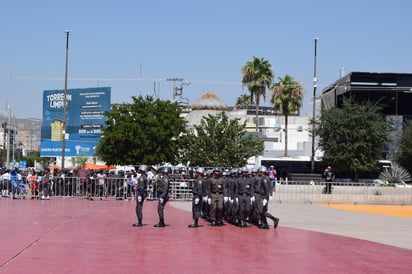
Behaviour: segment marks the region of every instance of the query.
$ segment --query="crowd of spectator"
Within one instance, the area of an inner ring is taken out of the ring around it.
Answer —
[[[1,196],[16,199],[40,199],[44,200],[51,199],[52,196],[68,196],[85,197],[91,200],[98,198],[113,197],[117,199],[130,199],[134,197],[134,187],[140,175],[134,169],[125,171],[84,169],[78,168],[73,170],[69,169],[53,169],[47,168],[43,171],[37,171],[33,169],[25,170],[19,170],[18,168],[8,169],[4,168],[0,170],[0,184]],[[148,190],[148,198],[153,199],[157,198],[156,183],[159,178],[155,168],[150,168],[147,173],[149,183]]]

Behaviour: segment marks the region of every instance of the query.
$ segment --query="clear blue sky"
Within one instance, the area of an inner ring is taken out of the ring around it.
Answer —
[[[68,88],[82,88],[102,86],[112,86],[112,103],[131,102],[131,96],[154,95],[154,83],[155,79],[161,99],[172,99],[172,83],[163,80],[173,77],[180,77],[192,82],[190,86],[185,86],[183,95],[192,103],[205,93],[210,91],[215,93],[229,105],[234,105],[236,98],[248,90],[241,87],[241,67],[254,56],[265,58],[272,64],[276,79],[289,74],[304,86],[306,95],[301,115],[307,114],[313,92],[314,38],[319,37],[317,57],[318,94],[325,87],[339,78],[341,67],[348,73],[352,71],[388,72],[412,72],[412,33],[411,22],[412,2],[408,0],[360,0],[335,1],[331,0],[293,1],[264,0],[248,1],[239,0],[179,1],[152,1],[126,0],[110,1],[2,0],[0,14],[1,41],[0,46],[0,111],[4,113],[7,101],[15,118],[42,118],[42,90],[64,89],[66,29],[70,30]]]

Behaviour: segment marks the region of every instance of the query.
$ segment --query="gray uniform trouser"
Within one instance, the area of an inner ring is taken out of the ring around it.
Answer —
[[[199,219],[199,218],[201,214],[201,204],[202,198],[197,197],[193,197],[192,206],[193,219],[195,220]],[[197,204],[196,202],[197,199]]]
[[[264,215],[263,210],[263,200],[260,194],[255,193],[255,200],[254,213],[254,217],[258,220],[262,219]]]
[[[137,218],[140,220],[142,219],[143,215],[142,210],[143,212],[143,205],[145,197],[143,196],[138,195],[136,198],[136,210],[135,208]],[[139,203],[138,198],[139,197],[141,197],[141,201]]]
[[[165,199],[164,197],[163,203],[162,203],[159,198],[158,207],[158,215],[160,220],[164,220],[164,209],[166,204],[168,200],[168,197],[166,197]]]
[[[210,216],[212,221],[217,221],[215,220],[221,221],[222,216],[223,212],[223,194],[213,194],[212,192],[211,197],[211,209]]]
[[[248,217],[250,213],[251,207],[251,197],[247,195],[238,195],[239,209],[239,216],[240,220],[246,220],[246,217]]]

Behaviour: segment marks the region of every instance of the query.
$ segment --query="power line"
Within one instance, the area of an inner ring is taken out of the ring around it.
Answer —
[[[153,82],[160,83],[158,82],[168,81],[168,78],[100,78],[102,77],[96,78],[86,78],[74,77],[68,79],[71,81],[124,81],[147,82]],[[34,80],[53,81],[64,80],[64,77],[54,77],[32,76],[0,76],[0,79],[21,80]],[[240,81],[234,81],[212,80],[205,80],[199,79],[191,80],[189,79],[190,82],[195,83],[207,84],[222,85],[231,85],[235,86],[246,85],[249,83],[243,83]],[[288,86],[287,85],[283,87],[294,87],[296,85]],[[300,86],[304,86],[303,84]]]

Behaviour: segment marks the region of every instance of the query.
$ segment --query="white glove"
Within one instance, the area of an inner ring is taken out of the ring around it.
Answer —
[[[224,201],[226,204],[229,200],[229,198],[228,197],[224,197]]]
[[[232,203],[235,201],[231,198],[229,199],[230,203],[234,204]]]
[[[203,202],[208,202],[208,196],[203,196],[202,198]]]
[[[210,206],[211,204],[211,198],[208,198],[207,201]]]
[[[262,203],[263,201],[263,206],[266,206],[268,201],[266,200],[268,199],[263,199]]]
[[[236,203],[238,203],[238,198],[234,199],[236,200]]]
[[[163,204],[164,200],[164,198],[159,198],[160,203]]]
[[[253,195],[251,198],[251,202],[255,202],[255,197]]]
[[[139,203],[142,202],[142,196],[137,196],[137,199]]]
[[[200,199],[199,198],[195,198],[194,202],[196,206],[197,204],[198,206]]]

